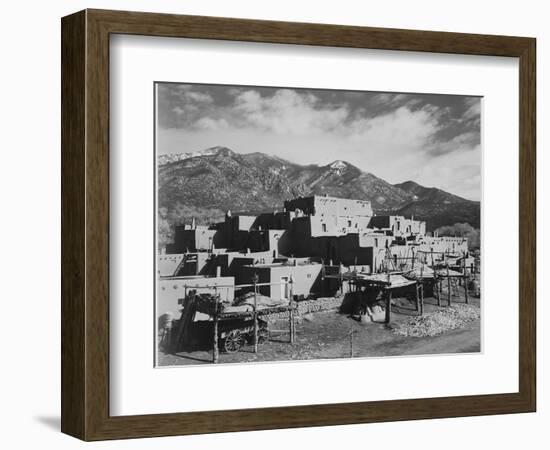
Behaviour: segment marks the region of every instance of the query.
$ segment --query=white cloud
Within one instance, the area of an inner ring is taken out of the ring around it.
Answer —
[[[438,125],[433,111],[425,109],[420,109],[414,112],[407,107],[403,106],[391,113],[369,119],[360,119],[350,124],[349,140],[357,142],[362,142],[366,145],[384,143],[390,146],[404,146],[412,150],[418,151],[438,129]]]
[[[243,126],[256,127],[279,134],[294,134],[301,135],[321,132],[339,127],[349,114],[349,110],[344,107],[319,107],[317,98],[310,94],[300,94],[293,90],[283,89],[276,91],[272,97],[263,97],[256,91],[250,90],[243,92],[236,97],[234,111],[240,117]]]
[[[176,106],[171,110],[178,115],[181,115],[185,113],[185,111],[182,107],[178,106]]]
[[[422,184],[426,186],[434,186],[463,197],[475,200],[480,200],[481,172],[481,155],[479,146],[472,147],[464,146],[457,150],[439,157],[426,159],[421,166],[417,168],[414,178]]]
[[[480,118],[480,98],[469,99],[459,104],[467,110],[457,119],[450,119],[451,106],[433,105],[421,97],[408,94],[375,94],[363,103],[357,95],[353,96],[353,104],[344,99],[355,93],[344,93],[335,104],[308,91],[285,89],[272,90],[267,93],[258,89],[229,88],[225,93],[226,97],[222,103],[207,93],[187,89],[177,93],[181,101],[171,110],[182,119],[181,126],[160,131],[163,152],[186,152],[204,149],[214,145],[225,145],[240,153],[265,152],[302,164],[314,163],[327,164],[336,159],[345,160],[392,183],[413,179],[424,185],[436,186],[467,198],[478,199],[480,188],[480,162],[479,131],[466,128],[461,131],[456,124]],[[452,137],[442,142],[439,137],[443,131]],[[452,123],[455,128],[448,134],[446,128]]]
[[[436,156],[457,151],[465,151],[472,150],[476,148],[479,148],[480,138],[479,132],[468,131],[457,135],[447,141],[441,142],[437,142],[429,146],[429,152]]]
[[[215,119],[208,117],[203,117],[195,122],[194,126],[199,129],[208,130],[219,130],[228,128],[229,125],[225,119]]]
[[[193,91],[187,90],[189,91],[185,91],[182,95],[182,98],[187,102],[205,103],[208,104],[213,103],[213,99],[211,95],[205,93]]]

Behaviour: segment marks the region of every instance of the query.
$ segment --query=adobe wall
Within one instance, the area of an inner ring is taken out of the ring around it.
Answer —
[[[170,254],[158,255],[157,270],[157,276],[172,276],[178,266],[181,262],[185,254],[180,253],[178,254]]]
[[[460,254],[468,252],[468,239],[463,237],[428,237],[423,238],[420,244],[420,250],[427,252],[433,251],[437,253],[443,253]]]
[[[343,264],[348,266],[353,264],[373,266],[373,248],[360,245],[360,239],[359,234],[354,233],[337,237],[310,237],[301,235],[294,237],[293,242],[292,252],[294,256],[303,257],[310,257],[322,259],[328,264],[331,260],[333,264]]]
[[[297,198],[289,201],[285,201],[284,206],[287,211],[301,210],[304,214],[320,216],[367,216],[369,217],[373,215],[371,204],[369,201],[322,196],[314,195],[316,196]]]
[[[233,301],[234,297],[234,277],[205,278],[198,278],[194,277],[184,278],[176,277],[178,278],[171,278],[158,280],[157,285],[157,317],[167,312],[173,313],[174,317],[179,317],[181,306],[178,302],[179,299],[184,299],[186,294],[189,290],[196,289],[198,293],[209,293],[213,294],[218,293],[223,301]],[[213,288],[206,288],[206,286],[226,286],[230,287],[219,287],[217,290]]]
[[[294,282],[292,286],[292,291],[295,296],[302,296],[307,297],[311,294],[319,294],[321,290],[321,276],[322,264],[305,264],[303,265],[286,265],[274,267],[271,270],[271,276],[272,282],[280,282],[282,277],[293,277]],[[281,299],[281,290],[279,286],[273,286],[271,290],[272,294],[272,298]],[[273,293],[277,294],[273,297]]]
[[[295,317],[300,317],[311,313],[323,311],[338,311],[342,303],[343,299],[342,297],[322,297],[316,299],[306,300],[295,302],[297,308],[295,312]],[[270,322],[278,320],[288,319],[290,313],[286,312],[279,313],[262,316],[261,318]]]
[[[172,250],[176,253],[184,253],[188,251],[205,250],[209,250],[212,245],[219,247],[223,246],[223,234],[217,230],[213,230],[206,227],[199,226],[194,229],[187,229],[183,226],[177,226],[175,229],[174,245],[171,250]]]
[[[182,276],[205,275],[214,275],[215,273],[209,273],[209,264],[212,254],[207,252],[199,252],[195,253],[190,253],[183,255],[186,260],[182,266],[178,271],[178,273],[173,273],[169,275],[173,276]],[[213,272],[216,270],[211,268]]]
[[[281,265],[257,266],[243,266],[241,272],[240,281],[242,278],[243,283],[250,283],[255,273],[259,278],[259,283],[280,283],[282,278],[288,278],[293,277],[294,282],[292,288],[294,296],[308,296],[312,293],[319,294],[321,290],[321,276],[322,264],[305,264],[291,265],[283,264]],[[284,296],[281,285],[273,285],[271,286],[259,286],[259,292],[263,295],[270,297],[275,300],[281,300]]]
[[[370,226],[375,228],[391,230],[395,236],[415,235],[417,234],[424,235],[426,232],[426,222],[407,218],[403,216],[389,216],[383,215],[381,216],[373,216],[370,221]]]
[[[288,229],[290,226],[292,218],[294,217],[294,213],[287,211],[286,212],[282,212],[264,213],[257,216],[253,224],[253,229],[259,230],[278,229]]]
[[[315,212],[314,196],[310,197],[301,197],[290,200],[284,202],[284,207],[286,211],[291,211],[300,210],[307,215],[316,213]]]

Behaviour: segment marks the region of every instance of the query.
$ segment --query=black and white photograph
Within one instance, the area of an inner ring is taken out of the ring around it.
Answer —
[[[482,97],[457,95],[164,82],[155,83],[155,213],[156,219],[155,278],[156,366],[171,366],[423,355],[481,353],[481,227]]]

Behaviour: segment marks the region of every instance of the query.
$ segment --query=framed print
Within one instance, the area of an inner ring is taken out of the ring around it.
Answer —
[[[536,402],[535,263],[535,39],[527,38],[97,10],[85,10],[62,19],[62,431],[85,440],[94,440],[360,423],[535,411]]]

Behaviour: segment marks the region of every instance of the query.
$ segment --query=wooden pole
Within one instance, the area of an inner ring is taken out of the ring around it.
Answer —
[[[213,346],[214,344],[213,353],[213,362],[214,364],[218,363],[219,355],[218,334],[218,323],[219,319],[218,314],[218,305],[216,301],[216,304],[214,316],[214,329]]]
[[[340,282],[341,294],[344,295],[343,280],[343,267],[342,263],[340,263],[339,268],[339,276]]]
[[[420,308],[419,301],[419,286],[418,281],[415,285],[415,305],[416,311],[419,311],[419,306]]]
[[[435,289],[437,293],[437,306],[441,306],[441,281],[437,278],[436,277],[435,285]]]
[[[294,290],[292,287],[292,285],[294,281],[291,274],[289,282],[290,282],[290,298],[289,300],[290,310],[288,313],[289,322],[290,336],[290,344],[294,344],[295,339],[294,322]]]
[[[350,333],[349,331],[350,339],[350,358],[353,358],[354,353],[353,344],[354,344],[353,339],[354,330],[353,329],[353,321],[350,321]]]
[[[385,323],[388,324],[391,322],[391,300],[392,296],[391,289],[386,289],[386,304],[385,319]]]
[[[424,297],[423,288],[423,284],[421,284],[419,285],[420,297],[420,315],[423,315],[424,309]]]
[[[451,279],[449,273],[449,267],[447,263],[447,277],[448,295],[448,306],[451,306]]]
[[[258,353],[258,324],[257,303],[257,288],[256,284],[258,280],[257,281],[256,274],[253,279],[254,289],[254,353]]]
[[[323,257],[321,260],[322,267],[321,272],[321,289],[324,297],[325,295],[326,297],[328,290],[328,280],[325,278],[326,274],[326,268]]]
[[[468,282],[469,284],[466,262],[464,258],[464,283],[465,299],[465,303],[467,304],[469,303],[468,290]]]
[[[437,273],[434,262],[434,256],[433,247],[430,252],[431,254],[431,260],[433,272],[434,280],[434,294],[437,300],[437,303],[440,308],[441,305],[441,300],[440,285],[439,281],[437,277]]]

